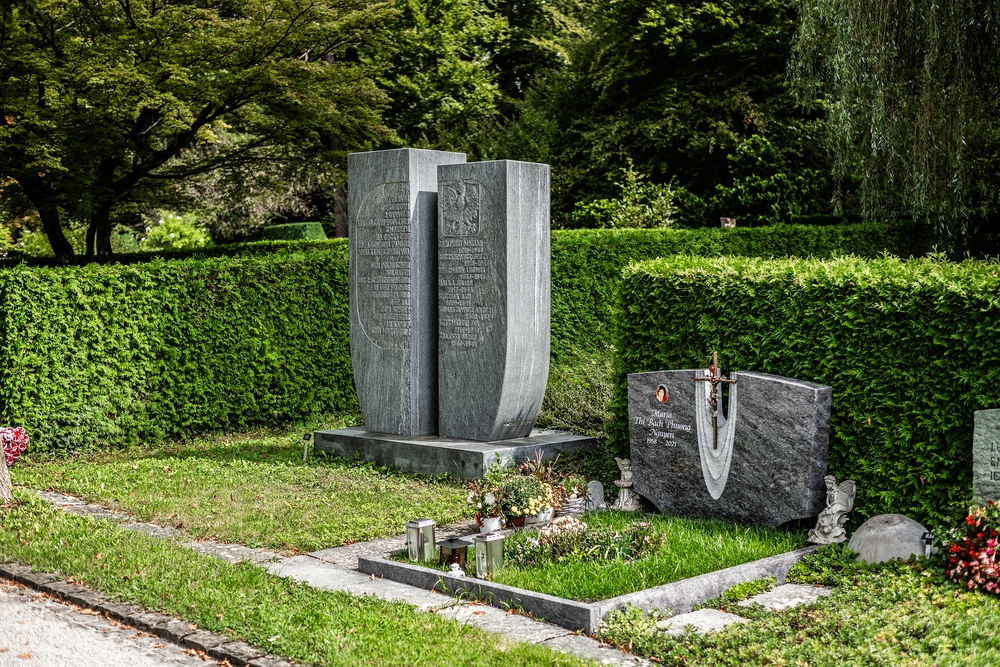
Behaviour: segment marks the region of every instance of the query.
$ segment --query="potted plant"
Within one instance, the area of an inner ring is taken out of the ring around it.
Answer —
[[[469,483],[469,490],[468,501],[475,510],[475,516],[481,532],[485,534],[499,531],[502,527],[503,516],[500,499],[500,489],[501,483],[507,476],[506,471],[497,463],[489,467],[484,478]]]
[[[552,503],[552,487],[539,481],[536,477],[528,475],[514,474],[503,481],[499,488],[499,497],[502,512],[512,526],[523,526],[528,517],[536,518],[538,514],[551,509]]]

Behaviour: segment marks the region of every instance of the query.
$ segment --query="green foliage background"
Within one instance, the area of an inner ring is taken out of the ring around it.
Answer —
[[[334,240],[321,249],[251,256],[191,258],[173,261],[156,259],[148,263],[58,268],[19,266],[0,272],[0,419],[28,428],[34,450],[65,450],[153,441],[217,429],[234,430],[254,425],[284,423],[356,405],[349,357],[346,242]]]
[[[840,479],[851,478],[859,483],[855,511],[865,517],[894,511],[925,521],[945,518],[971,500],[971,445],[974,411],[1000,405],[1000,349],[994,344],[1000,329],[1000,264],[993,262],[948,263],[938,255],[918,260],[839,258],[827,260],[776,260],[674,256],[631,265],[622,274],[615,387],[611,407],[616,419],[607,427],[614,450],[628,451],[626,373],[706,366],[713,350],[718,350],[724,370],[756,370],[833,386],[829,471]]]
[[[884,252],[903,257],[924,255],[932,250],[933,239],[930,227],[872,224],[818,226],[788,225],[755,228],[670,230],[644,229],[562,230],[552,232],[552,351],[556,359],[577,349],[602,350],[614,339],[613,322],[621,271],[631,262],[681,253],[706,257],[736,255],[755,257],[830,257],[849,254],[872,258]]]

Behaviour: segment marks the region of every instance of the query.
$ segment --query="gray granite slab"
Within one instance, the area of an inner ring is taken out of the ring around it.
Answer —
[[[703,368],[628,375],[629,421],[634,490],[651,501],[662,513],[700,518],[718,518],[775,527],[790,520],[815,516],[823,509],[829,437],[829,420],[832,392],[830,387],[778,376],[751,372],[735,372],[736,385],[729,385],[729,399],[720,399],[717,440],[713,439],[710,411],[707,401],[708,383],[694,380],[708,373]]]
[[[682,635],[690,629],[699,634],[705,634],[718,632],[733,624],[745,624],[751,622],[747,619],[727,612],[709,608],[699,610],[675,616],[657,623],[657,629],[671,635],[678,636]]]
[[[974,411],[973,457],[973,494],[976,502],[982,504],[990,500],[1000,500],[1000,409]]]
[[[350,343],[355,382],[361,413],[368,429],[374,432],[413,435],[437,432],[437,250],[436,231],[437,167],[442,164],[465,162],[465,154],[413,149],[399,149],[352,154],[348,156],[348,209],[350,272]]]
[[[367,432],[362,426],[328,431],[315,431],[314,436],[315,449],[350,459],[358,457],[365,461],[394,466],[402,471],[431,475],[448,472],[461,479],[474,479],[482,477],[488,467],[496,463],[507,466],[521,463],[534,457],[536,450],[541,450],[545,460],[553,460],[559,452],[567,453],[594,448],[595,442],[593,438],[552,430],[534,430],[526,437],[493,442],[435,436],[393,436]]]
[[[488,442],[528,436],[538,416],[547,381],[550,346],[550,256],[549,165],[501,160],[486,162],[444,165],[438,168],[438,297],[439,435]]]
[[[819,598],[831,595],[834,590],[830,587],[818,585],[794,584],[783,584],[769,591],[764,592],[742,601],[738,602],[738,606],[748,607],[756,604],[773,611],[779,611],[816,602]]]

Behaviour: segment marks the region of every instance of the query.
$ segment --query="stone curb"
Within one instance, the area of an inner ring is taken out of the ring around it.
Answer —
[[[292,663],[278,656],[267,655],[245,642],[235,641],[223,635],[203,630],[191,630],[187,622],[156,612],[149,612],[135,605],[105,600],[97,593],[84,586],[70,583],[44,572],[33,572],[30,567],[14,563],[0,564],[0,577],[12,580],[34,589],[53,595],[77,606],[90,608],[116,620],[179,645],[203,651],[216,660],[227,660],[235,667],[292,667]]]

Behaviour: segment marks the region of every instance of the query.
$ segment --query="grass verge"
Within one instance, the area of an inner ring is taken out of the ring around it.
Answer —
[[[570,599],[591,602],[629,593],[790,551],[803,546],[803,536],[779,530],[745,526],[719,521],[707,521],[661,516],[637,516],[631,513],[603,512],[585,515],[585,522],[592,527],[610,527],[620,531],[627,523],[640,520],[649,522],[655,531],[663,536],[665,545],[649,556],[632,561],[620,560],[586,560],[569,557],[560,562],[551,562],[539,567],[504,567],[492,578],[495,582]],[[530,535],[524,532],[513,539],[525,539]]]
[[[89,453],[73,457],[24,457],[10,472],[16,486],[59,491],[136,515],[140,520],[184,529],[196,538],[210,538],[291,553],[311,551],[403,533],[406,520],[427,516],[442,525],[459,520],[467,510],[465,487],[446,478],[432,479],[315,455],[306,466],[302,464],[302,430],[198,438],[188,443],[160,447]]]
[[[537,646],[515,642],[426,613],[416,613],[410,605],[313,589],[301,583],[276,577],[249,563],[234,565],[184,549],[170,541],[153,538],[120,528],[111,522],[70,515],[53,508],[28,492],[17,490],[15,507],[0,510],[0,560],[20,562],[67,577],[71,576],[108,597],[170,614],[299,662],[323,666],[344,665],[584,665],[585,661]]]

